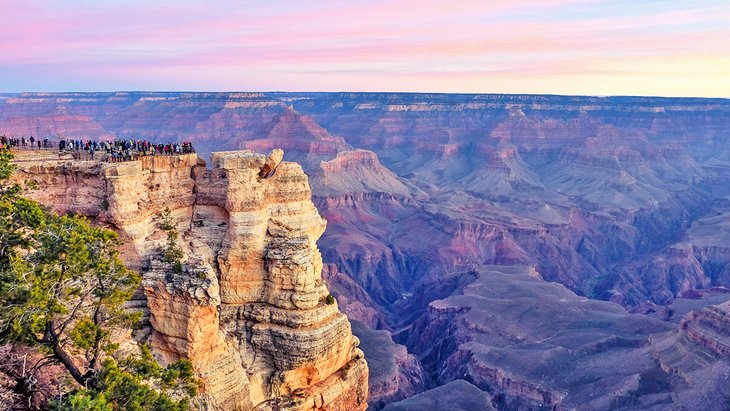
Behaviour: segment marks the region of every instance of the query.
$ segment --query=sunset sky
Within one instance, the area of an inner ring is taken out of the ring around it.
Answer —
[[[396,91],[586,94],[591,95],[641,95],[730,97],[730,1],[584,0],[422,0],[252,1],[216,0],[204,1],[100,0],[0,1],[0,92],[37,91],[173,90]]]

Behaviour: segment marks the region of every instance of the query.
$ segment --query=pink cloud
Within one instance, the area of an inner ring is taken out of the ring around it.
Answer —
[[[633,13],[602,14],[601,10],[616,10],[615,2],[574,0],[480,1],[393,0],[322,2],[253,1],[239,2],[216,0],[207,3],[165,1],[152,3],[129,0],[114,4],[90,3],[83,7],[57,1],[33,2],[31,6],[0,2],[0,23],[8,40],[0,43],[0,75],[15,66],[55,69],[53,78],[92,76],[97,84],[106,81],[109,87],[156,88],[154,84],[171,84],[173,88],[188,89],[191,84],[202,87],[271,89],[283,86],[300,89],[357,89],[365,76],[375,89],[387,90],[395,86],[461,91],[465,84],[473,84],[473,91],[494,91],[490,82],[473,79],[488,76],[515,83],[539,78],[556,83],[556,76],[574,76],[576,84],[590,84],[586,79],[613,76],[617,84],[624,78],[661,73],[674,75],[677,80],[693,78],[693,73],[662,69],[661,64],[716,76],[718,85],[698,93],[730,93],[730,87],[714,67],[730,55],[730,29],[724,22],[730,20],[730,7],[721,2],[670,7],[636,4]],[[0,88],[14,87],[0,80]],[[676,81],[668,81],[667,87],[676,87]]]

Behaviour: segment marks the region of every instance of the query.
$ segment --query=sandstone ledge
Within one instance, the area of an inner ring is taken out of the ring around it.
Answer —
[[[104,163],[97,161],[74,161],[62,156],[27,157],[18,161],[17,181],[31,180],[39,187],[28,195],[60,213],[72,212],[89,217],[93,223],[115,228],[125,242],[122,256],[130,266],[142,271],[144,295],[135,300],[133,306],[143,306],[151,328],[147,339],[153,351],[163,363],[189,357],[203,384],[201,405],[212,410],[284,409],[363,410],[367,407],[367,366],[346,317],[339,312],[337,305],[324,303],[329,292],[321,278],[322,260],[316,244],[326,225],[312,203],[308,179],[298,164],[282,162],[283,153],[275,151],[268,157],[247,151],[213,153],[211,170],[195,155],[148,157],[126,163]],[[159,212],[168,208],[179,233],[178,245],[183,251],[182,272],[175,272],[159,258],[167,237],[160,225]]]

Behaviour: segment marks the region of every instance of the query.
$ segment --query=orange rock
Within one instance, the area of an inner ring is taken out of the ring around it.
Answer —
[[[142,271],[145,304],[149,319],[148,341],[155,355],[165,364],[183,358],[190,359],[203,384],[202,395],[208,410],[239,410],[277,408],[291,410],[366,410],[368,368],[345,315],[324,300],[329,293],[321,277],[322,259],[316,243],[327,225],[313,204],[308,179],[298,164],[281,162],[282,150],[273,150],[269,157],[246,151],[212,153],[213,169],[207,170],[195,155],[148,157],[125,163],[105,163],[54,158],[25,159],[18,162],[17,181],[32,180],[40,187],[29,195],[58,212],[73,212],[87,216],[95,223],[114,227],[126,241],[122,254],[131,267]],[[158,214],[167,207],[180,235],[178,244],[184,252],[182,272],[176,273],[159,259],[167,234],[159,227]]]

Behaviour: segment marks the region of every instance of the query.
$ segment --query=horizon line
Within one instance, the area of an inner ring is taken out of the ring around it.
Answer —
[[[668,99],[692,99],[715,100],[730,100],[730,96],[713,96],[683,95],[654,95],[604,94],[571,94],[549,93],[520,93],[498,92],[457,92],[437,91],[433,92],[423,91],[356,91],[350,90],[328,91],[312,91],[264,90],[134,90],[129,90],[109,90],[81,91],[77,90],[57,91],[0,91],[0,96],[7,95],[40,94],[108,94],[127,93],[131,94],[138,93],[161,94],[165,93],[184,94],[188,93],[193,94],[230,94],[234,93],[251,94],[339,94],[368,94],[372,95],[379,94],[428,95],[450,95],[473,96],[529,96],[597,98],[601,99],[618,98],[645,98]]]

